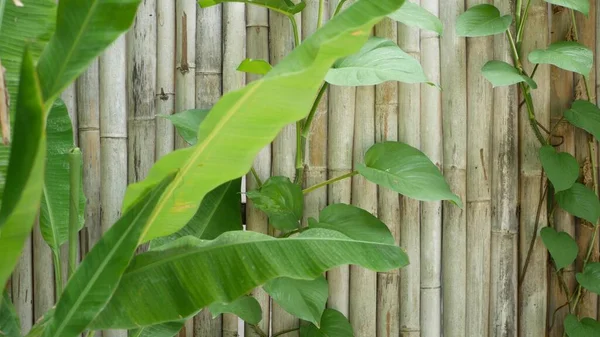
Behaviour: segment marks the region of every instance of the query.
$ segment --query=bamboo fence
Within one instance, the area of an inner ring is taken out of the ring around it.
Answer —
[[[504,14],[513,11],[516,0],[412,0],[441,18],[445,28],[443,35],[384,20],[375,27],[373,35],[396,41],[403,50],[421,62],[428,78],[443,88],[392,82],[366,87],[328,87],[318,107],[305,148],[304,187],[351,172],[373,143],[400,140],[424,151],[442,171],[453,189],[466,203],[462,210],[448,203],[415,201],[374,185],[357,175],[306,195],[303,225],[328,204],[345,203],[365,208],[387,224],[397,243],[406,250],[411,262],[407,268],[378,274],[354,266],[337,268],[325,273],[329,282],[328,306],[348,316],[357,337],[563,336],[562,319],[567,315],[566,299],[538,233],[548,218],[558,229],[574,236],[583,252],[592,234],[591,228],[559,209],[550,214],[537,207],[546,185],[537,154],[538,142],[529,127],[526,111],[521,105],[522,96],[515,87],[492,88],[479,69],[491,59],[513,62],[505,35],[483,38],[460,38],[454,33],[456,17],[470,6],[493,2]],[[292,26],[286,16],[242,3],[227,3],[201,10],[193,0],[145,0],[131,31],[113,44],[62,96],[72,117],[76,144],[83,150],[86,225],[80,235],[80,253],[82,257],[119,216],[126,185],[144,178],[154,161],[177,148],[188,146],[167,119],[158,117],[189,109],[208,109],[224,94],[260,77],[235,71],[243,58],[264,59],[276,64],[295,47]],[[560,117],[575,98],[588,99],[582,77],[547,65],[539,67],[534,78],[540,87],[533,93],[537,118],[542,125],[555,131],[551,142],[560,150],[572,153],[584,167],[581,174],[585,183],[591,183],[590,156],[598,157],[597,151],[588,152],[588,135],[573,128]],[[38,317],[55,303],[52,257],[36,226],[8,286],[24,331],[28,331]],[[525,52],[544,47],[552,41],[577,39],[599,54],[600,8],[592,1],[590,16],[576,15],[577,28],[575,32],[569,11],[541,0],[532,0],[522,48]],[[281,309],[260,287],[252,292],[264,311],[258,328],[243,324],[232,314],[213,318],[206,310],[187,322],[179,337],[260,337],[259,329],[270,335],[298,327],[301,322]],[[253,166],[263,181],[272,175],[295,176],[296,125],[289,125],[257,157]],[[301,40],[317,30],[319,7],[323,3],[323,23],[334,11],[340,0],[306,0],[306,9],[296,17]],[[266,216],[247,200],[245,225],[248,230],[274,234]],[[585,293],[578,308],[581,315],[599,317],[598,296]],[[575,271],[582,266],[583,255],[562,273],[568,290],[576,289]],[[589,77],[593,103],[600,91],[597,81],[598,61]],[[259,187],[251,174],[245,177],[246,191]],[[125,331],[106,331],[103,337],[126,336]],[[600,251],[597,243],[592,256],[596,262]],[[534,67],[524,60],[526,71]],[[299,336],[296,331],[283,336]]]

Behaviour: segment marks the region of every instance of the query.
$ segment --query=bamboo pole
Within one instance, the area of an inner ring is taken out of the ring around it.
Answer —
[[[223,67],[223,93],[239,89],[243,87],[245,83],[245,73],[236,70],[237,66],[242,62],[246,55],[245,42],[246,38],[245,25],[245,5],[242,3],[223,3]],[[223,337],[238,337],[238,317],[231,314],[224,314],[222,320],[222,333]]]
[[[493,38],[467,38],[467,90],[468,94],[467,111],[467,189],[466,198],[467,220],[467,249],[466,282],[468,291],[466,293],[466,337],[488,336],[489,327],[490,279],[491,200],[490,188],[491,180],[491,129],[493,105],[493,90],[490,83],[482,76],[481,69],[486,62],[493,59]],[[466,3],[468,8],[478,4],[487,3],[487,0],[470,0]]]
[[[256,6],[248,5],[246,8],[246,57],[256,59],[269,60],[269,55],[268,39],[269,31],[269,13],[266,9]],[[268,233],[268,221],[266,215],[259,210],[253,207],[251,200],[248,200],[246,211],[246,226],[247,230],[263,233]],[[251,293],[261,305],[263,317],[258,326],[262,331],[269,332],[270,322],[270,313],[271,309],[269,295],[261,288],[257,288]],[[271,175],[271,146],[267,145],[258,155],[254,162],[254,167],[261,180],[264,181]],[[247,188],[248,191],[256,189],[259,187],[257,182],[251,174],[246,176]],[[245,325],[245,336],[250,337],[260,336],[250,326]],[[247,74],[246,79],[248,83],[260,77],[253,74]]]
[[[519,112],[520,144],[520,172],[521,176],[520,193],[521,206],[520,221],[520,266],[524,266],[530,247],[531,240],[535,240],[528,264],[526,276],[519,285],[519,334],[523,336],[543,336],[546,330],[547,302],[547,270],[546,266],[547,252],[538,234],[540,229],[547,221],[545,207],[541,210],[538,223],[536,225],[537,211],[543,189],[542,170],[538,155],[540,143],[531,128],[529,122],[526,107]],[[522,55],[528,55],[533,49],[544,48],[549,44],[549,33],[548,8],[547,3],[542,0],[533,0],[531,5],[523,36]],[[550,83],[550,67],[546,65],[540,65],[535,74],[535,79],[541,86],[532,94],[537,121],[549,129],[550,113],[550,90],[546,83]],[[534,67],[524,56],[523,63],[524,68],[531,73]]]
[[[176,37],[175,2],[171,0],[157,0],[157,45],[156,49],[157,53],[156,86],[156,101],[155,103],[157,115],[170,115],[174,113],[175,105],[175,53]],[[155,156],[157,160],[174,149],[174,129],[172,123],[164,118],[156,118],[156,143]]]
[[[21,328],[21,332],[26,335],[34,323],[33,300],[33,265],[32,236],[30,235],[26,240],[23,247],[23,250],[18,263],[12,275],[12,298],[16,313],[20,320]]]
[[[127,63],[126,54],[126,36],[121,36],[100,58],[99,64],[100,98],[100,130],[101,162],[106,164],[101,169],[101,190],[100,194],[101,214],[101,223],[102,231],[106,232],[110,227],[121,215],[121,207],[127,184],[127,117],[126,74]],[[128,332],[117,330],[103,332],[103,337],[125,337]]]
[[[196,108],[205,109],[209,109],[221,98],[222,79],[222,5],[217,5],[198,9],[196,19],[196,65],[195,76],[196,98],[195,102]],[[222,322],[222,316],[218,316],[214,320],[209,310],[203,310],[194,319],[194,336],[221,336]]]
[[[33,318],[35,323],[44,313],[54,305],[55,301],[55,286],[53,262],[53,253],[43,238],[40,229],[38,220],[34,226],[32,238],[33,246]],[[68,262],[63,259],[63,263]]]
[[[400,196],[400,220],[399,229],[400,245],[407,253],[411,264],[399,270],[400,280],[400,301],[400,314],[398,323],[400,327],[400,336],[407,337],[420,337],[420,281],[421,277],[420,248],[420,222],[420,202],[404,196]],[[399,113],[398,120],[398,140],[420,149],[420,132],[421,90],[419,85],[398,83],[398,90]],[[405,52],[420,61],[421,56],[420,33],[419,29],[400,24],[398,24],[398,44]],[[419,5],[419,0],[414,2]]]
[[[442,228],[441,215],[441,202],[423,202],[421,210],[421,309],[421,321],[422,337],[441,336],[441,331],[441,232]],[[421,146],[424,153],[441,169],[442,165],[442,133],[441,94],[439,90],[428,85],[422,85],[421,98]],[[440,41],[438,35],[424,30],[421,34],[421,59],[423,68],[430,81],[440,84]],[[439,15],[439,4],[437,0],[421,0],[421,6],[437,16]]]
[[[491,191],[494,198],[493,202],[491,252],[490,327],[490,336],[513,336],[517,334],[517,269],[518,265],[517,254],[517,243],[518,227],[517,210],[519,178],[518,173],[518,95],[516,86],[494,88],[494,105],[492,134],[493,140],[491,170],[492,184]],[[510,47],[506,36],[497,34],[494,38],[494,59],[511,62]],[[499,8],[501,13],[512,13],[515,7],[514,1],[495,0],[494,4]]]

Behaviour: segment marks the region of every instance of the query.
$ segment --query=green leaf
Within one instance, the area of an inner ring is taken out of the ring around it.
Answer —
[[[26,336],[27,337],[41,337],[54,314],[54,307],[50,309],[40,318],[38,320]]]
[[[239,71],[250,73],[254,74],[263,75],[267,74],[272,68],[272,67],[267,61],[258,59],[253,59],[247,58],[241,62],[237,69]]]
[[[600,109],[594,104],[585,100],[576,100],[569,110],[565,111],[564,116],[572,125],[581,128],[590,133],[598,140],[600,140]]]
[[[220,186],[207,194],[193,218],[179,231],[168,236],[157,238],[151,242],[151,249],[155,249],[165,244],[185,236],[193,236],[200,239],[211,240],[228,231],[242,230],[241,203],[240,190],[241,192],[241,179],[236,179]]]
[[[193,145],[197,144],[198,136],[198,130],[200,125],[205,118],[208,114],[209,110],[205,109],[190,109],[192,110],[187,110],[171,115],[161,115],[159,116],[167,119],[171,121],[176,128],[178,133],[188,144]]]
[[[398,81],[406,83],[430,83],[427,78],[418,60],[401,50],[396,43],[387,39],[376,37],[371,37],[361,50],[357,53],[337,61],[329,71],[326,77],[326,81],[332,85],[345,86],[363,86],[374,85],[389,81]]]
[[[563,152],[559,153],[550,145],[547,145],[540,148],[539,152],[540,160],[544,169],[556,192],[559,192],[571,188],[579,176],[579,165],[576,159],[571,154]]]
[[[579,183],[575,183],[570,189],[556,193],[555,196],[559,206],[571,214],[588,221],[595,226],[600,215],[600,202],[596,194],[591,190]]]
[[[492,5],[486,4],[481,4],[470,8],[458,17],[456,25],[456,31],[459,36],[472,37],[489,36],[506,32],[512,23],[512,15],[506,15],[502,16],[498,8]]]
[[[60,0],[58,7],[58,12],[55,32],[39,59],[38,70],[44,99],[51,104],[54,100],[74,79],[78,77],[97,56],[132,25],[140,0],[122,0],[118,1],[110,0]]]
[[[570,314],[565,318],[564,323],[565,332],[568,337],[596,337],[600,335],[600,322],[588,317],[584,318],[580,321],[578,320],[577,316]]]
[[[600,263],[596,262],[592,263],[588,263],[584,269],[583,273],[578,273],[576,276],[577,280],[581,286],[590,291],[597,294],[600,294]]]
[[[376,271],[387,271],[408,265],[407,254],[398,246],[353,240],[337,232],[320,229],[310,229],[297,236],[284,239],[276,239],[267,235],[246,231],[226,232],[214,241],[205,241],[190,237],[182,238],[157,250],[136,256],[132,262],[108,305],[92,325],[93,329],[120,328],[130,328],[155,324],[159,322],[171,321],[197,313],[202,308],[215,302],[226,303],[232,301],[274,278],[283,277],[298,279],[314,279],[330,268],[345,264],[354,264]]]
[[[209,310],[214,318],[223,313],[230,313],[236,315],[247,323],[255,325],[261,321],[262,317],[262,310],[260,305],[254,297],[250,296],[243,296],[229,303],[214,303],[209,306]]]
[[[554,229],[550,227],[545,227],[539,232],[545,246],[555,262],[557,270],[561,270],[575,261],[579,250],[577,243],[568,233],[564,232],[559,233]]]
[[[132,330],[129,330],[128,337],[172,337],[176,335],[181,330],[185,323],[183,319],[182,321],[178,321],[170,322]]]
[[[271,296],[273,300],[289,313],[303,320],[319,325],[327,300],[329,294],[327,280],[322,276],[312,280],[302,280],[283,277],[272,280],[263,286],[263,289]]]
[[[176,232],[192,218],[206,194],[221,184],[244,175],[249,171],[256,155],[276,137],[284,126],[302,119],[308,114],[325,76],[332,64],[338,59],[358,51],[367,39],[374,25],[403,4],[401,0],[361,0],[329,21],[320,29],[306,39],[265,76],[254,81],[244,88],[224,95],[200,125],[199,134],[204,135],[202,141],[191,147],[175,151],[161,158],[153,167],[144,181],[128,186],[123,209],[128,209],[144,189],[162,179],[166,172],[178,169],[179,173],[156,208],[152,218],[152,226],[145,236],[144,241]]]
[[[40,214],[40,225],[42,236],[54,253],[58,255],[60,246],[68,240],[68,230],[70,187],[68,183],[70,175],[69,162],[69,152],[74,146],[72,126],[66,105],[59,98],[54,104],[48,116],[46,125],[47,139],[47,156],[43,191]],[[84,210],[86,202],[82,188],[80,188],[79,215],[79,230],[84,226]]]
[[[252,200],[254,206],[264,212],[268,215],[270,224],[277,229],[282,230],[292,230],[299,227],[303,212],[303,204],[304,202],[302,189],[299,185],[292,182],[286,177],[276,176],[270,178],[264,183],[260,189],[247,192],[247,197]]]
[[[414,26],[418,28],[435,32],[442,36],[443,30],[443,25],[439,18],[417,4],[406,1],[400,9],[387,16],[390,18],[409,26]]]
[[[39,84],[31,52],[26,50],[23,57],[19,95],[17,99],[17,110],[12,147],[16,151],[11,151],[4,194],[0,209],[0,245],[2,253],[0,255],[0,286],[5,284],[17,262],[22,251],[25,240],[29,235],[38,212],[44,176],[44,165],[46,149],[45,120],[45,113]]]
[[[589,1],[591,0],[545,0],[546,2],[575,10],[587,15],[589,14],[590,6]]]
[[[20,327],[19,318],[12,304],[7,292],[5,290],[1,299],[0,300],[0,336],[13,337],[21,337],[20,331]]]
[[[305,1],[301,0],[297,5],[288,0],[198,0],[199,5],[202,7],[207,7],[215,5],[222,3],[231,2],[240,2],[252,5],[256,5],[268,8],[275,11],[288,15],[292,15],[301,12],[305,7]]]
[[[450,188],[437,167],[427,156],[420,151],[406,144],[399,142],[385,142],[376,144],[369,149],[365,156],[365,164],[357,164],[357,169],[360,174],[370,181],[417,200],[427,201],[450,200],[462,208],[462,203],[459,197],[451,192]]]
[[[174,174],[170,174],[155,187],[147,192],[134,207],[120,218],[103,236],[86,256],[67,284],[65,289],[56,306],[54,315],[44,333],[44,337],[73,337],[83,332],[90,323],[104,307],[111,297],[132,257],[149,223],[148,221],[152,211],[166,187],[174,179]]]
[[[560,41],[552,44],[546,49],[540,49],[532,51],[528,56],[529,62],[536,64],[551,64],[562,69],[578,73],[586,77],[588,77],[592,69],[594,56],[592,51],[580,43],[572,41]]]
[[[494,87],[507,86],[523,82],[526,82],[531,88],[536,89],[537,85],[535,81],[529,77],[520,73],[514,66],[502,61],[489,61],[483,66],[482,71],[487,80],[491,82]]]
[[[333,309],[326,309],[321,319],[320,327],[318,327],[313,324],[307,325],[303,325],[300,330],[300,337],[352,337],[354,336],[352,327],[347,318],[341,313]]]
[[[388,244],[394,244],[394,239],[387,226],[376,217],[366,210],[351,205],[343,204],[332,204],[323,209],[320,214],[318,222],[310,217],[308,225],[312,228],[322,228],[337,231],[353,239],[358,240],[377,242]]]

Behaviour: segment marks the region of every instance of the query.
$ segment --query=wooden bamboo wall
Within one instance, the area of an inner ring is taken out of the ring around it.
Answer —
[[[344,202],[362,207],[381,217],[410,257],[411,265],[399,271],[378,274],[355,267],[340,267],[326,273],[330,283],[329,305],[347,315],[359,337],[520,336],[562,336],[561,322],[566,313],[565,301],[538,236],[526,277],[520,277],[534,228],[542,174],[537,157],[536,142],[519,107],[519,95],[515,87],[493,89],[480,73],[481,66],[490,59],[510,60],[508,44],[503,36],[467,39],[457,37],[454,31],[456,17],[469,6],[492,2],[505,13],[515,6],[512,0],[420,0],[420,5],[440,17],[446,27],[443,37],[387,21],[377,24],[373,34],[397,41],[401,48],[421,62],[430,80],[441,84],[443,91],[427,86],[387,83],[374,87],[330,88],[318,109],[307,144],[305,185],[311,185],[353,170],[353,165],[375,141],[399,140],[420,148],[442,169],[454,192],[467,202],[463,210],[439,202],[422,203],[396,195],[357,176],[312,193],[306,197],[306,218],[316,215],[326,204]],[[120,215],[120,208],[126,184],[143,179],[154,161],[172,150],[186,145],[167,120],[155,116],[193,108],[209,108],[223,94],[257,78],[234,70],[245,57],[279,62],[293,47],[292,29],[287,18],[261,8],[231,3],[200,10],[193,0],[144,0],[132,31],[120,39],[63,95],[75,124],[75,134],[84,156],[84,187],[87,198],[86,225],[80,236],[81,255],[85,253]],[[12,281],[12,294],[24,331],[55,301],[50,253],[37,228],[28,242]],[[540,86],[534,93],[539,122],[547,125],[558,122],[557,133],[565,139],[559,149],[575,154],[581,164],[589,160],[584,135],[559,119],[574,98],[582,96],[580,77],[555,68],[541,66],[535,77]],[[546,46],[550,41],[562,40],[573,34],[568,13],[539,0],[533,0],[523,47],[526,51]],[[262,180],[273,174],[294,175],[295,126],[291,125],[255,159],[255,167]],[[181,331],[180,337],[209,337],[258,336],[248,327],[240,326],[236,317],[226,315],[215,320],[202,312]],[[259,288],[253,294],[263,307],[262,329],[274,333],[296,327],[300,323],[270,300]],[[580,40],[599,55],[600,9],[593,0],[590,17],[577,16]],[[557,227],[574,235],[583,247],[592,233],[565,212],[557,211],[553,215]],[[308,6],[298,17],[302,38],[311,34],[317,27],[318,0],[306,0]],[[271,232],[265,215],[247,204],[247,228],[264,233]],[[586,294],[580,307],[580,314],[597,318],[599,310],[597,296]],[[337,0],[328,0],[325,7],[325,21],[337,4]],[[575,288],[574,273],[566,273],[566,287]],[[109,331],[104,336],[126,336],[124,331]],[[257,183],[249,175],[246,187],[255,188]],[[541,210],[542,223],[547,215]],[[599,259],[596,245],[594,259]]]

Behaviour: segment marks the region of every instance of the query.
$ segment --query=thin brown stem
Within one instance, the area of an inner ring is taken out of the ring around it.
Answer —
[[[301,328],[294,328],[286,330],[285,330],[275,334],[273,334],[273,337],[283,336],[284,335],[293,332],[297,331]]]
[[[523,268],[519,282],[519,286],[521,286],[525,278],[532,255],[534,246],[537,239],[537,235],[540,221],[541,213],[543,202],[547,194],[548,190],[548,184],[545,184],[545,188],[544,186],[540,196],[537,209],[536,216],[532,238],[531,238]],[[544,184],[544,173],[543,170],[540,179],[540,189],[541,191]]]

